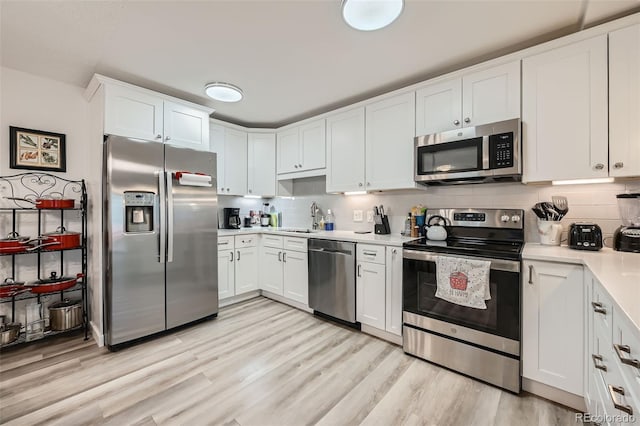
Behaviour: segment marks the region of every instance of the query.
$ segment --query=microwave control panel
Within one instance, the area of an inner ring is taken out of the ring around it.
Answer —
[[[508,132],[506,133],[496,134],[489,136],[489,169],[495,169],[513,167],[514,163],[514,136],[513,132]]]

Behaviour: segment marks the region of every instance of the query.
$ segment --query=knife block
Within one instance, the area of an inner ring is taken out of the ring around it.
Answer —
[[[382,215],[377,217],[379,218],[381,223],[376,223],[374,226],[374,230],[375,234],[384,235],[390,234],[390,228],[387,215]]]

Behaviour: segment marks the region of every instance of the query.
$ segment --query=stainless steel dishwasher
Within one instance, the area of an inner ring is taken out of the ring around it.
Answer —
[[[356,282],[355,272],[356,266],[355,261],[356,243],[316,239],[309,239],[308,244],[309,274],[309,306],[317,313],[326,315],[354,325],[356,324]]]

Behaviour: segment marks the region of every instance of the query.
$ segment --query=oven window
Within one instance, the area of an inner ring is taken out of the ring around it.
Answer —
[[[418,147],[418,174],[421,175],[452,172],[457,172],[478,170],[482,170],[482,138],[475,138],[466,140]]]
[[[436,297],[436,262],[419,261],[404,259],[403,292],[403,309],[416,314],[463,326],[503,337],[519,340],[520,336],[520,278],[519,273],[494,270],[490,270],[490,289],[491,299],[486,301],[487,309],[477,309],[458,305]]]

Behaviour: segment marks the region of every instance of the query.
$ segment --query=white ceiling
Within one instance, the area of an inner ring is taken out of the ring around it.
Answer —
[[[407,0],[403,14],[392,26],[376,32],[358,32],[344,24],[340,15],[340,0],[239,1],[62,1],[5,1],[1,3],[1,65],[85,87],[95,72],[213,107],[216,111],[213,116],[246,125],[273,127],[338,107],[455,69],[579,30],[581,26],[600,22],[614,16],[640,10],[640,0],[536,0],[532,1],[512,0],[495,1],[475,0]],[[204,97],[203,87],[209,81],[225,81],[241,86],[246,98],[237,104],[218,103]]]

